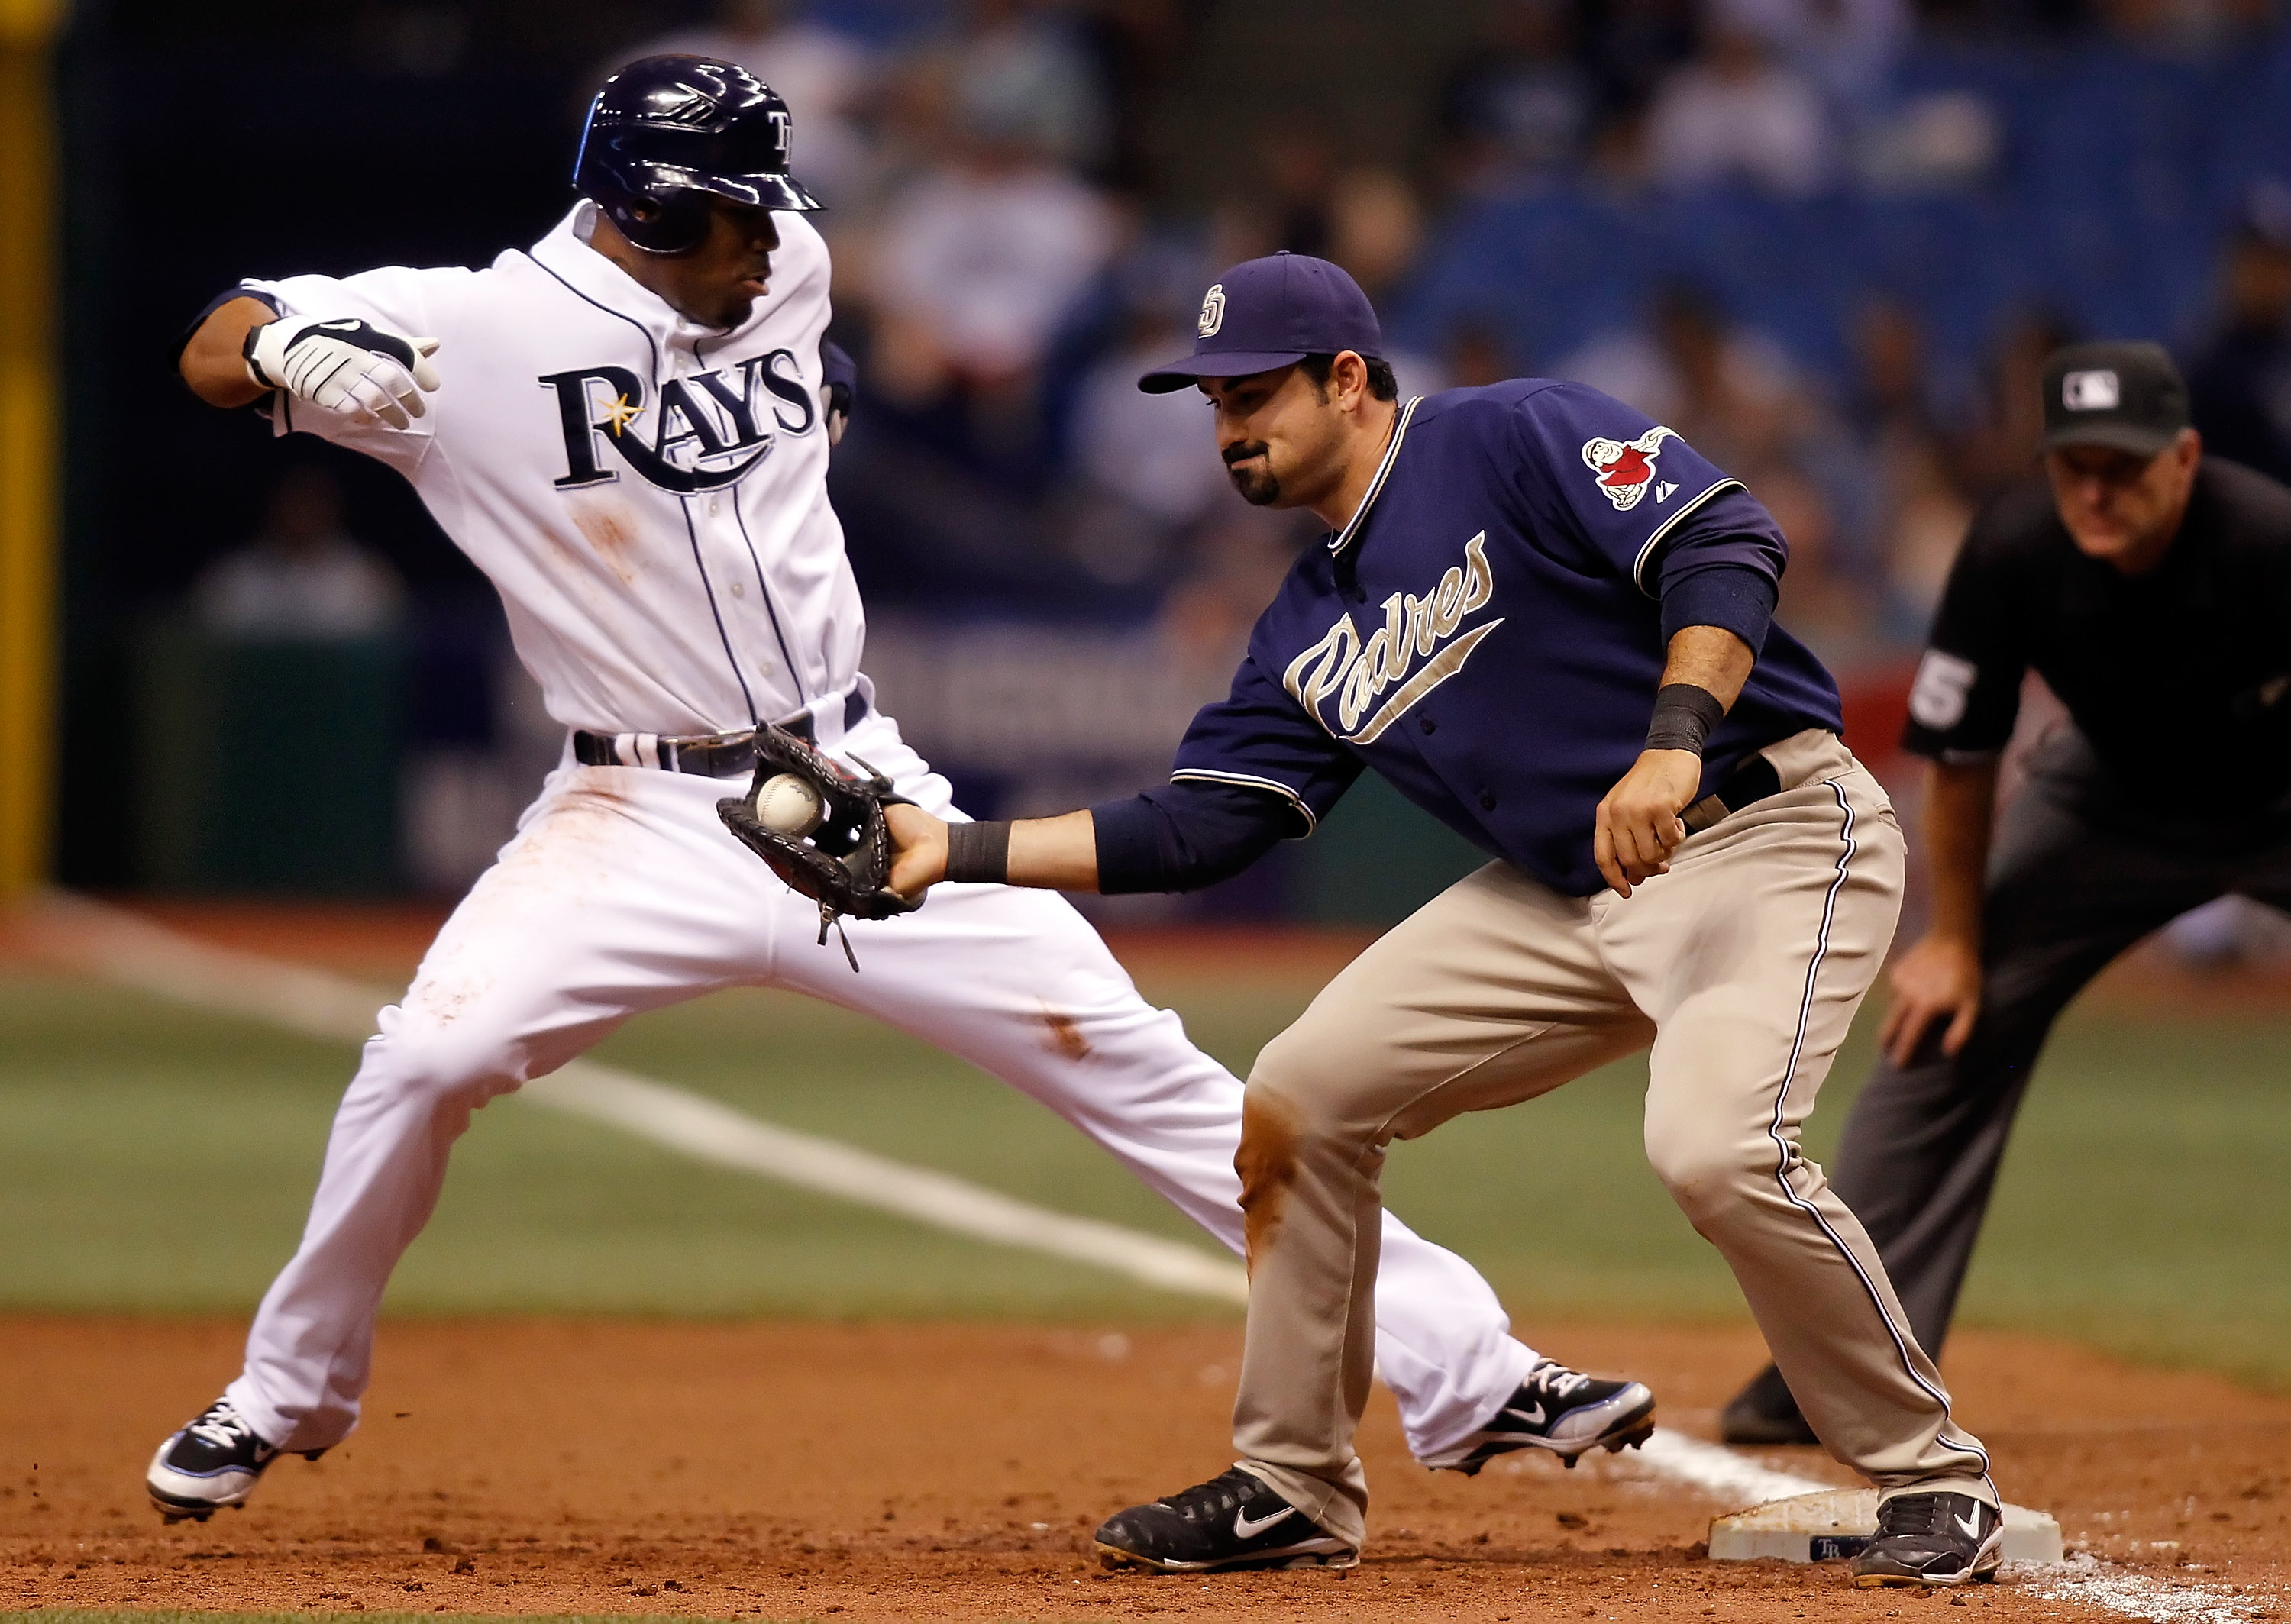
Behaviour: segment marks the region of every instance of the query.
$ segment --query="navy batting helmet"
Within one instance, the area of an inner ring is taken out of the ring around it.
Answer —
[[[707,199],[711,195],[755,207],[807,212],[822,206],[788,175],[792,119],[783,99],[743,67],[714,58],[659,54],[631,62],[608,78],[591,106],[575,168],[575,186],[599,205],[630,240],[647,252],[673,256],[697,248],[707,230]]]

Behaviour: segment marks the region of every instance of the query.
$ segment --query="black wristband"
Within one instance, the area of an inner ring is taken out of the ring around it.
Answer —
[[[949,824],[945,879],[947,882],[1001,884],[1008,882],[1008,855],[1011,824],[1008,820]]]
[[[1672,683],[1660,687],[1644,748],[1650,750],[1685,750],[1700,755],[1709,731],[1724,717],[1724,708],[1716,695],[1696,684]]]
[[[256,360],[253,353],[256,342],[267,323],[258,323],[250,326],[243,339],[241,354],[251,379],[258,387],[276,390],[282,386],[276,381],[271,379]]]

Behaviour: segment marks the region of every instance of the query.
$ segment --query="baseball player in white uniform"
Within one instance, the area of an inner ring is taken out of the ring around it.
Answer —
[[[162,1444],[147,1475],[150,1495],[171,1521],[242,1502],[276,1455],[324,1452],[357,1426],[379,1301],[395,1263],[432,1212],[452,1147],[476,1108],[582,1054],[631,1016],[735,985],[787,987],[875,1015],[982,1067],[1059,1113],[1237,1253],[1242,1083],[1187,1042],[1177,1016],[1148,1006],[1093,930],[1057,896],[993,886],[941,887],[916,915],[851,926],[864,974],[817,938],[818,914],[728,834],[714,806],[752,767],[753,730],[776,721],[838,759],[871,763],[921,808],[952,817],[949,786],[904,743],[859,668],[864,620],[824,478],[835,425],[822,362],[830,257],[787,171],[789,118],[777,96],[739,68],[700,57],[653,57],[616,74],[593,105],[575,178],[584,197],[531,252],[506,251],[487,269],[396,269],[244,283],[211,306],[185,344],[181,372],[211,405],[268,405],[277,432],[313,432],[395,467],[502,594],[516,648],[569,742],[515,836],[446,923],[399,1005],[384,1009],[335,1120],[302,1242],[257,1310],[242,1372],[219,1401]],[[1389,1221],[1377,1296],[1380,1367],[1419,1459],[1468,1471],[1503,1450],[1539,1446],[1567,1458],[1644,1437],[1654,1402],[1643,1386],[1581,1377],[1514,1340],[1495,1295],[1467,1264]]]

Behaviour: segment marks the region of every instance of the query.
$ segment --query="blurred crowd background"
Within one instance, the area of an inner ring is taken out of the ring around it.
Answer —
[[[615,63],[658,49],[734,58],[779,88],[795,111],[795,171],[821,197],[836,263],[834,335],[861,363],[861,402],[832,480],[872,618],[867,665],[890,708],[977,814],[1019,815],[1124,792],[1157,778],[1194,708],[1221,691],[1253,619],[1304,538],[1294,518],[1250,511],[1226,489],[1200,399],[1137,394],[1136,374],[1188,345],[1202,288],[1222,265],[1282,247],[1336,259],[1377,301],[1405,395],[1526,374],[1587,380],[1676,428],[1767,502],[1793,543],[1780,616],[1839,671],[1857,748],[1885,758],[1926,619],[1971,513],[2033,467],[2042,356],[2076,336],[2156,337],[2182,358],[2210,450],[2291,478],[2291,29],[2275,0],[724,0],[720,4],[109,3],[76,12],[60,61],[68,206],[68,720],[62,876],[71,882],[213,890],[454,891],[484,864],[562,742],[513,668],[491,595],[386,470],[195,406],[165,368],[170,337],[237,276],[488,259],[539,236],[572,200],[566,175],[586,96]],[[1345,824],[1229,888],[1162,913],[1379,920],[1411,902],[1416,878],[1363,868],[1400,836],[1458,867],[1464,856],[1371,792]]]

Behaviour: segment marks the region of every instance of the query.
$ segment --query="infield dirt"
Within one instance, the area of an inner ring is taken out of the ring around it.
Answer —
[[[150,1449],[237,1369],[237,1323],[20,1318],[0,1320],[0,1606],[883,1618],[1283,1618],[1877,1620],[1956,1605],[1950,1597],[1849,1590],[1838,1565],[1710,1564],[1700,1547],[1717,1502],[1621,1456],[1570,1473],[1542,1459],[1499,1460],[1476,1480],[1426,1473],[1408,1460],[1380,1393],[1363,1435],[1375,1493],[1372,1545],[1357,1571],[1178,1579],[1101,1572],[1089,1537],[1103,1515],[1222,1469],[1238,1327],[1129,1329],[955,1324],[509,1321],[387,1323],[365,1427],[320,1463],[279,1461],[247,1510],[164,1529],[141,1493]],[[2007,1496],[2056,1513],[2071,1545],[2152,1581],[2199,1585],[2248,1617],[2291,1618],[2291,1402],[2197,1375],[2136,1371],[2062,1345],[1966,1333],[1948,1360],[1963,1414],[1992,1446]],[[1594,1370],[1633,1371],[1657,1387],[1666,1424],[1708,1436],[1715,1408],[1762,1353],[1747,1329],[1566,1325],[1539,1328],[1552,1353]],[[2010,1580],[1965,1596],[1964,1604],[2018,1620],[2125,1617]],[[1798,1475],[1847,1481],[1818,1451],[1761,1457]]]

